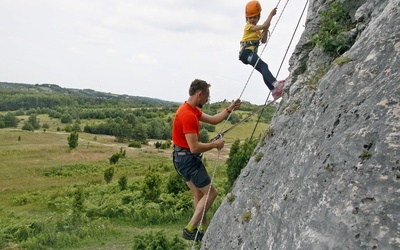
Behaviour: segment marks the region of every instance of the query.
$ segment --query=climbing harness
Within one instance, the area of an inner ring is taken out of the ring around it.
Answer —
[[[256,53],[258,52],[258,48],[260,44],[260,41],[258,40],[253,40],[255,41],[250,41],[240,42],[239,58],[240,58],[242,54],[245,49],[250,47],[253,46],[254,46],[253,52]]]

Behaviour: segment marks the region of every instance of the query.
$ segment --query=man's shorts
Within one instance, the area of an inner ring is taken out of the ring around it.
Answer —
[[[184,177],[185,181],[191,181],[198,188],[202,188],[206,186],[212,182],[203,163],[202,158],[200,154],[193,154],[186,149],[182,149],[178,151],[174,149],[173,156],[173,160],[174,166],[176,170],[180,175]]]

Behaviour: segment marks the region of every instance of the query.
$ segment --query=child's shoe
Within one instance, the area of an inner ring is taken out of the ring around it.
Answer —
[[[281,90],[283,87],[285,83],[286,79],[285,80],[277,81],[274,82],[274,88],[278,90]]]
[[[283,95],[283,90],[279,90],[276,89],[272,90],[272,95],[274,99],[275,100],[281,97],[282,93]]]
[[[273,85],[274,85],[274,90],[272,90],[272,95],[275,100],[279,98],[280,98],[283,93],[283,87],[285,83],[285,80],[280,80],[282,81],[275,81]]]

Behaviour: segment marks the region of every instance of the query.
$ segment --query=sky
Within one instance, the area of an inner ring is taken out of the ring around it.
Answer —
[[[207,1],[183,0],[67,0],[0,0],[0,82],[9,82],[35,84],[56,84],[64,88],[89,89],[109,93],[148,97],[177,102],[182,102],[187,99],[189,85],[195,79],[202,79],[211,84],[210,95],[211,102],[240,99],[256,104],[263,104],[269,92],[260,75],[256,70],[252,75],[252,66],[244,65],[238,58],[239,44],[245,23],[244,10],[247,0],[229,0]],[[276,75],[307,0],[290,0],[283,12],[286,0],[276,1],[260,1],[262,8],[260,24],[266,19],[272,9],[279,3],[277,15],[272,19],[270,31],[275,28],[261,57],[268,65],[273,75]],[[304,29],[305,13],[279,74],[278,80],[286,78],[289,74],[288,61]],[[259,52],[265,47],[261,45]]]

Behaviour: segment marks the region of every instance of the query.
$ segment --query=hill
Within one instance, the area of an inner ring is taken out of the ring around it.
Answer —
[[[128,106],[143,107],[141,106],[155,107],[176,105],[177,103],[172,102],[153,98],[145,97],[124,95],[120,95],[109,93],[101,92],[90,89],[81,89],[63,88],[58,85],[54,84],[32,84],[20,83],[0,82],[0,96],[2,96],[3,103],[0,106],[2,110],[11,110],[5,108],[7,104],[4,103],[4,101],[11,96],[15,96],[17,94],[36,94],[36,96],[43,95],[50,96],[48,95],[59,96],[69,96],[75,98],[87,100],[101,100],[104,102],[113,103],[117,103],[121,102],[130,104]]]

